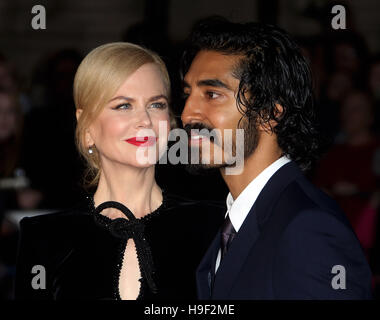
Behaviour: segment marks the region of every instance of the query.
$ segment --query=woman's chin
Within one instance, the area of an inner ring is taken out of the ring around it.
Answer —
[[[142,168],[147,168],[155,166],[156,162],[157,164],[157,159],[144,159],[142,162],[140,158],[140,161],[134,160],[136,161],[125,163],[125,164],[130,166],[132,167],[139,168],[144,169]]]

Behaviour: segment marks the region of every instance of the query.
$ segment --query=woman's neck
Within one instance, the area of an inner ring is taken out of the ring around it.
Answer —
[[[150,213],[160,206],[163,200],[162,191],[155,181],[155,167],[153,166],[146,168],[138,168],[119,164],[109,163],[102,163],[102,170],[97,189],[94,195],[94,202],[96,206],[106,201],[116,201],[122,203],[132,211],[136,218],[140,218]]]

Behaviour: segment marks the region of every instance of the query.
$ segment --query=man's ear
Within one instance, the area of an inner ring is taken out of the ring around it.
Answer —
[[[275,105],[275,115],[276,119],[281,119],[283,114],[283,106],[277,103]],[[275,122],[274,126],[278,125],[277,124],[277,122]]]
[[[76,117],[77,121],[79,120],[81,113],[82,115],[83,109],[76,109]]]
[[[259,124],[259,127],[258,125],[259,130],[268,132],[272,132],[272,128],[276,127],[277,125],[277,121],[273,119],[269,121],[270,122]],[[275,117],[276,119],[280,119],[282,117],[283,109],[282,105],[281,105],[277,103],[275,105]]]

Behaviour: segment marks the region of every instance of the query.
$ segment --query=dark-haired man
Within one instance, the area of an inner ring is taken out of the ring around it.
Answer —
[[[347,220],[334,201],[312,185],[303,175],[300,169],[307,170],[318,155],[320,142],[313,118],[311,79],[309,68],[294,41],[281,29],[271,26],[252,23],[244,24],[231,23],[221,18],[202,21],[192,32],[188,48],[184,53],[182,71],[186,103],[181,117],[184,127],[190,134],[189,146],[192,152],[197,149],[201,163],[192,165],[193,169],[219,168],[230,191],[227,200],[226,220],[204,257],[197,271],[198,294],[201,299],[371,299],[371,273],[359,243]],[[241,172],[227,173],[232,164],[228,161],[232,154],[226,148],[228,142],[222,133],[231,130],[233,138],[231,151],[238,152],[237,129],[244,129],[244,164]],[[205,134],[194,133],[194,129],[204,128],[220,131],[219,139],[211,139]],[[201,147],[203,143],[210,144],[210,152],[206,154]],[[223,161],[217,162],[215,158],[218,153]]]

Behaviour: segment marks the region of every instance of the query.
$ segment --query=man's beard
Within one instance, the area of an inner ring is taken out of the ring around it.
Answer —
[[[193,165],[189,160],[185,167],[186,171],[191,174],[200,175],[208,175],[213,174],[221,169],[234,166],[235,163],[230,164],[226,163],[216,164],[208,164],[202,163],[202,152],[201,143],[196,147],[192,147],[188,145],[189,151],[188,149],[189,159],[192,152],[191,148],[198,148],[199,156],[199,163]],[[242,118],[242,125],[239,129],[244,129],[244,159],[251,155],[257,147],[258,141],[258,133],[253,121],[248,121],[247,118]],[[197,123],[193,124],[187,124],[184,129],[187,133],[188,137],[191,138],[191,130],[194,129],[203,130],[201,129],[213,130],[213,128],[207,126],[201,123]],[[236,146],[236,134],[234,139],[233,139],[232,143],[231,154],[236,156],[237,147]],[[224,148],[221,142],[217,141],[210,141],[210,143],[217,143],[224,153]]]

